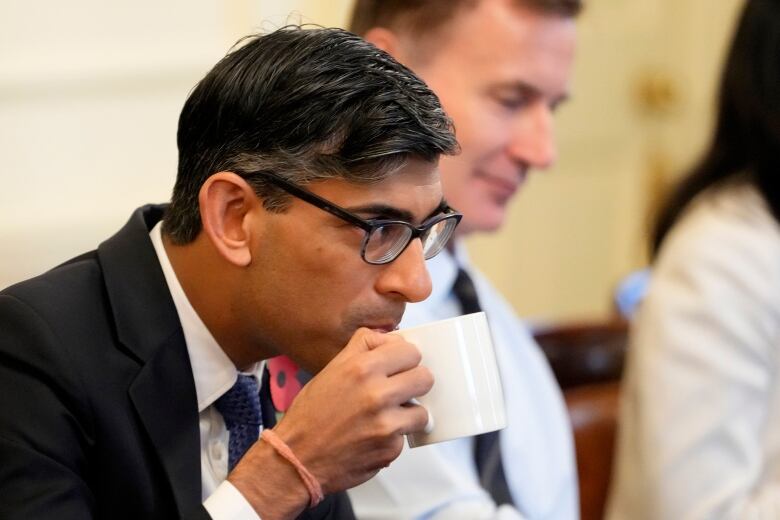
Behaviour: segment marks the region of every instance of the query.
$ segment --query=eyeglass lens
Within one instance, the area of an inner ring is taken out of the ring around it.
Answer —
[[[410,241],[412,234],[412,228],[399,223],[388,223],[374,229],[369,236],[364,249],[364,256],[366,261],[379,264],[390,262],[404,250]],[[436,255],[445,245],[457,223],[455,219],[443,219],[424,232],[420,237],[422,241],[424,257],[428,259]]]

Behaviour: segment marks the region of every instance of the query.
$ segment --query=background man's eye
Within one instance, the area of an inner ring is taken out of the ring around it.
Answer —
[[[503,107],[512,110],[516,110],[522,108],[528,104],[528,99],[524,97],[500,97],[495,100]]]

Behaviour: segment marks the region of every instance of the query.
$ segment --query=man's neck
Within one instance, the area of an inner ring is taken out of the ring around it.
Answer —
[[[201,236],[191,243],[183,245],[173,244],[168,236],[163,233],[162,240],[163,246],[176,276],[188,301],[221,348],[239,370],[245,370],[272,354],[265,355],[249,345],[240,327],[232,323],[231,316],[231,295],[236,293],[232,289],[234,284],[218,257],[211,252]]]

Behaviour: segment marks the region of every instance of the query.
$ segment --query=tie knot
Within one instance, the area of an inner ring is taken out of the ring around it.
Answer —
[[[236,383],[222,396],[215,402],[215,406],[222,415],[228,428],[232,430],[236,425],[251,425],[259,427],[262,423],[262,418],[258,383],[255,377],[239,373]]]
[[[469,274],[463,269],[459,268],[453,287],[454,294],[461,306],[461,310],[463,314],[469,314],[477,312],[481,310],[475,286]]]

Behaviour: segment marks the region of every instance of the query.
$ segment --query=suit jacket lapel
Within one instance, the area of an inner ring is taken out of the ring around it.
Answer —
[[[178,509],[183,516],[201,504],[200,451],[197,399],[189,358],[180,323],[155,252],[148,235],[150,228],[162,218],[163,206],[145,206],[135,211],[126,225],[115,235],[99,246],[98,252],[105,278],[107,293],[116,325],[118,340],[142,366],[129,391],[131,399],[160,459],[169,480]]]
[[[130,388],[130,396],[158,454],[170,482],[177,508],[183,517],[201,504],[201,469],[197,401],[187,351],[183,347],[183,336],[180,331],[159,345],[156,356],[148,360]]]

